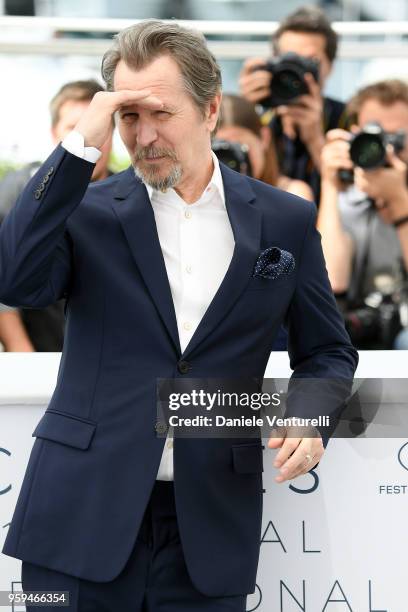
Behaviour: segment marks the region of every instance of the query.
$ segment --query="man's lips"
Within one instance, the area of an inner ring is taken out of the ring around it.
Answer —
[[[166,156],[161,156],[157,157],[157,156],[155,157],[145,157],[140,161],[146,161],[150,163],[152,162],[156,162],[161,161],[164,159],[166,159]]]

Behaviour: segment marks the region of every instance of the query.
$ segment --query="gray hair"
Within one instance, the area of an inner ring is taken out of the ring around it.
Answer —
[[[116,66],[121,59],[131,68],[137,70],[142,69],[158,57],[162,55],[167,55],[174,59],[180,69],[186,90],[203,115],[209,103],[221,89],[221,73],[219,65],[207,46],[205,38],[200,32],[182,27],[176,23],[166,23],[159,20],[145,20],[122,30],[115,36],[113,45],[104,55],[102,61],[101,72],[108,91],[113,91],[113,83]]]

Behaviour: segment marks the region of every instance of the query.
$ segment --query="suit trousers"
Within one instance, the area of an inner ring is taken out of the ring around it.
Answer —
[[[22,561],[22,585],[24,591],[68,591],[70,596],[70,606],[27,606],[27,612],[49,612],[53,611],[82,612],[153,612],[246,612],[246,596],[209,597],[199,592],[192,583],[187,570],[180,539],[177,521],[173,481],[156,481],[132,552],[123,570],[112,582],[93,582]]]

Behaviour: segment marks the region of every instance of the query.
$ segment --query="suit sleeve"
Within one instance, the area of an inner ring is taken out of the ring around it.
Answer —
[[[91,163],[71,154],[59,145],[29,182],[13,207],[2,222],[0,229],[0,301],[11,306],[44,307],[68,295],[72,264],[72,243],[67,227],[67,221],[81,201],[89,184],[95,164]]]
[[[352,345],[337,307],[330,285],[321,246],[321,237],[315,226],[316,222],[316,207],[312,205],[299,260],[296,288],[286,318],[288,333],[288,349],[291,367],[293,371],[288,391],[288,415],[308,417],[330,416],[330,427],[317,427],[322,436],[324,447],[333,431],[339,416],[350,393],[354,374],[358,361],[358,354]]]

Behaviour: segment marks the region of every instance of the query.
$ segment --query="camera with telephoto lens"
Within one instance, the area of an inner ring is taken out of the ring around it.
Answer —
[[[350,140],[350,147],[349,154],[354,165],[366,169],[372,169],[388,166],[386,149],[388,144],[392,144],[394,151],[398,154],[404,148],[406,135],[404,130],[400,130],[396,132],[385,132],[379,123],[374,122],[367,123],[359,133],[353,134]],[[339,179],[344,183],[352,184],[354,178],[352,170],[346,169],[340,169],[338,173]]]
[[[407,290],[406,283],[402,283],[388,275],[378,275],[374,280],[377,289],[370,293],[364,300],[362,306],[353,310],[346,311],[344,315],[345,325],[353,344],[359,349],[392,349],[395,338],[403,326],[403,312],[407,305]]]
[[[252,176],[252,170],[249,157],[248,146],[235,142],[218,139],[214,139],[212,143],[212,149],[219,161],[223,163],[232,169],[244,175]]]
[[[267,61],[266,65],[256,67],[254,70],[265,70],[271,73],[272,77],[270,95],[259,102],[263,107],[272,108],[281,105],[289,104],[295,100],[300,96],[309,93],[309,89],[306,81],[304,77],[306,73],[311,73],[317,83],[319,79],[319,64],[318,60],[304,57],[292,52],[288,52],[276,58],[272,58]]]

